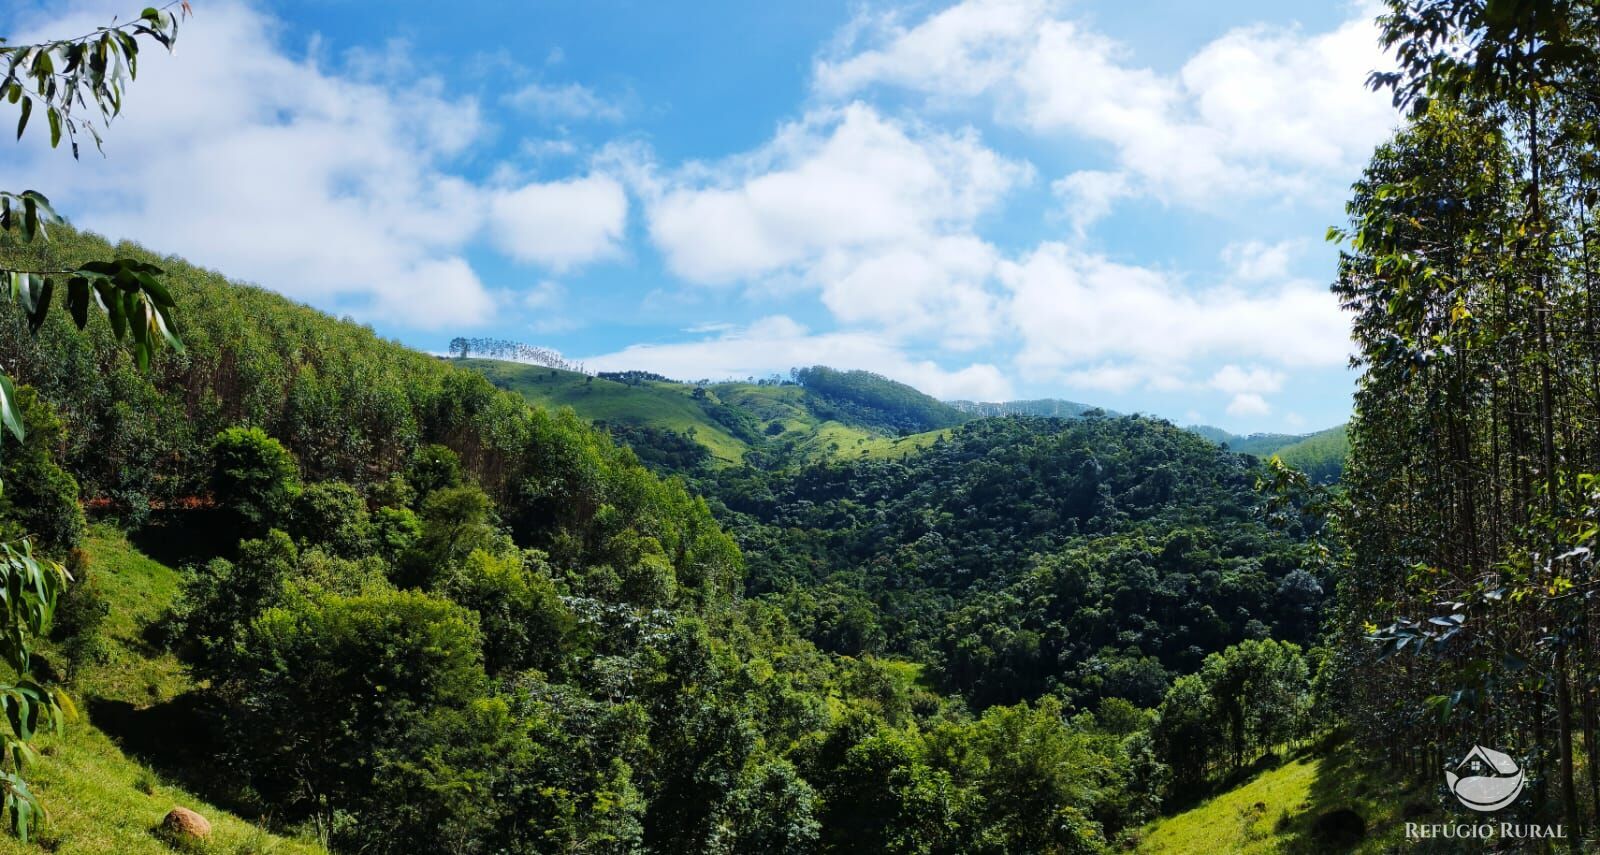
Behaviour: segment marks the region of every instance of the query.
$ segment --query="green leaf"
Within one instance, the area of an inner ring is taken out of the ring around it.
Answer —
[[[32,106],[32,98],[26,98],[21,101],[20,114],[16,133],[19,140],[21,139],[31,114]]]
[[[89,303],[91,299],[88,281],[84,276],[73,276],[68,281],[68,286],[66,302],[67,309],[76,327],[80,330],[84,329],[87,323]]]
[[[40,286],[34,299],[35,306],[29,313],[28,319],[31,332],[37,332],[46,319],[53,292],[54,284],[53,279],[45,278]],[[39,277],[34,277],[37,282]]]
[[[19,442],[26,440],[26,432],[23,426],[15,389],[9,376],[0,372],[0,421],[12,434]]]

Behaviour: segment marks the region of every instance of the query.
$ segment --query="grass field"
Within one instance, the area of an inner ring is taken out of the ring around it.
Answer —
[[[1339,747],[1318,757],[1308,752],[1292,756],[1282,764],[1255,774],[1234,788],[1175,815],[1153,823],[1144,829],[1134,851],[1156,855],[1294,853],[1359,853],[1365,855],[1391,851],[1404,842],[1401,815],[1409,804],[1414,812],[1432,811],[1435,820],[1442,815],[1432,792],[1402,790],[1384,774],[1359,767],[1352,752]],[[1362,817],[1367,832],[1359,840],[1341,845],[1315,833],[1318,819],[1330,812],[1349,810]]]
[[[937,430],[924,432],[901,437],[876,437],[858,447],[857,455],[863,459],[893,459],[913,455],[930,448],[940,438],[948,439],[954,431],[950,427]]]
[[[166,779],[156,769],[131,756],[108,732],[95,725],[113,721],[131,721],[154,705],[167,702],[192,687],[183,668],[169,652],[159,650],[146,639],[147,628],[164,613],[178,589],[179,573],[139,552],[114,530],[96,527],[85,546],[91,558],[91,572],[112,608],[105,626],[110,643],[107,661],[87,667],[70,688],[81,711],[63,737],[44,737],[36,744],[44,758],[29,774],[35,790],[48,813],[48,821],[31,845],[0,834],[0,855],[37,855],[42,852],[102,855],[167,855],[175,850],[151,833],[169,810],[179,805],[196,811],[210,820],[214,834],[207,845],[190,850],[192,855],[234,855],[315,853],[322,851],[315,843],[273,834],[261,826],[232,815]]]

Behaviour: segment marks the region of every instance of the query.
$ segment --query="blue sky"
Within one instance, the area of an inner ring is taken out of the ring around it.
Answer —
[[[40,188],[75,222],[113,237],[134,239],[359,321],[417,348],[440,351],[454,335],[494,336],[552,347],[594,369],[643,368],[682,378],[762,375],[812,363],[879,371],[947,399],[1061,397],[1239,430],[1309,431],[1346,419],[1352,382],[1346,324],[1327,288],[1336,252],[1321,237],[1340,218],[1346,189],[1396,117],[1361,81],[1381,64],[1369,6],[1306,2],[1140,3],[973,0],[957,3],[540,2],[382,3],[347,0],[196,0],[175,57],[150,55],[100,158],[78,164],[29,140],[0,166],[0,185]],[[79,31],[124,9],[114,0],[21,5],[0,14],[12,40]]]

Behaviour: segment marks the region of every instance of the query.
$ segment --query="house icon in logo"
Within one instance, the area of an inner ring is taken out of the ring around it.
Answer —
[[[1511,804],[1521,793],[1525,785],[1524,773],[1514,759],[1507,754],[1480,746],[1474,746],[1455,768],[1445,770],[1445,778],[1449,789],[1466,808],[1481,812],[1497,811]]]

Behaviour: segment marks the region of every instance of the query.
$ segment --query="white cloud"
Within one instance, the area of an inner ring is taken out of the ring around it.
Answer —
[[[1101,364],[1090,367],[1066,371],[1060,373],[1060,380],[1070,387],[1075,388],[1118,393],[1127,391],[1145,383],[1149,377],[1149,372],[1141,366],[1122,364]]]
[[[516,189],[496,192],[490,202],[490,233],[497,247],[519,261],[543,264],[559,270],[618,254],[626,223],[628,203],[622,184],[606,174],[590,176],[546,183],[531,183]]]
[[[825,254],[885,247],[962,232],[1007,191],[1030,176],[1028,166],[1007,160],[981,145],[974,133],[943,134],[907,127],[860,103],[814,114],[780,129],[772,142],[748,156],[715,165],[695,165],[660,180],[648,209],[651,235],[673,271],[692,281],[712,283],[738,281],[820,261]]]
[[[1252,393],[1240,393],[1233,396],[1226,409],[1227,414],[1235,417],[1262,416],[1270,414],[1271,408],[1262,396]]]
[[[544,280],[521,294],[521,301],[523,305],[531,309],[550,309],[560,305],[565,295],[565,290],[560,283],[550,280]]]
[[[648,370],[682,379],[744,377],[787,372],[791,367],[822,364],[842,369],[862,369],[875,371],[942,399],[1006,400],[1012,396],[1012,387],[999,368],[987,363],[972,364],[957,370],[947,370],[930,361],[914,360],[904,355],[892,341],[864,332],[813,333],[786,316],[769,316],[744,327],[721,329],[712,337],[682,343],[633,345],[614,353],[584,358],[584,364],[597,370]]]
[[[1238,280],[1248,282],[1288,278],[1290,262],[1303,246],[1303,241],[1291,240],[1269,243],[1257,240],[1247,240],[1231,243],[1222,249],[1221,258],[1230,269],[1232,276]]]
[[[974,222],[1032,173],[1028,164],[1007,160],[982,145],[974,132],[936,132],[885,117],[867,105],[856,104],[811,114],[779,129],[772,140],[754,152],[716,164],[692,164],[666,176],[641,165],[637,152],[616,154],[646,202],[650,233],[672,271],[692,281],[712,284],[743,283],[758,290],[815,289],[836,320],[895,339],[924,338],[956,352],[989,343],[1002,328],[992,284],[1000,253],[973,233]]]
[[[816,63],[815,88],[825,97],[842,98],[881,84],[925,94],[935,104],[963,97],[989,96],[999,119],[1044,135],[1067,134],[1111,145],[1119,168],[1156,196],[1202,206],[1216,204],[1219,196],[1258,196],[1302,189],[1312,182],[1345,175],[1396,122],[1386,97],[1364,89],[1366,73],[1384,64],[1368,8],[1329,33],[1307,34],[1296,28],[1255,26],[1235,29],[1203,47],[1172,75],[1139,66],[1127,47],[1064,15],[1060,4],[1041,0],[967,0],[908,27],[895,16],[857,21],[843,49]]]
[[[107,159],[91,153],[75,164],[65,153],[44,151],[37,137],[0,163],[0,186],[38,186],[79,224],[117,238],[133,239],[304,300],[363,307],[357,314],[434,328],[475,323],[492,314],[493,300],[458,250],[481,227],[480,190],[445,169],[482,133],[477,104],[471,99],[444,100],[426,77],[404,90],[327,71],[314,60],[293,59],[277,47],[278,22],[243,4],[217,0],[184,25],[176,58],[150,52],[141,56],[139,80],[128,91],[124,113],[107,134]],[[110,11],[92,11],[42,22],[37,33],[85,32],[109,19]]]
[[[822,301],[837,319],[848,324],[868,324],[898,337],[924,334],[937,337],[944,348],[956,351],[972,349],[993,339],[1000,325],[996,297],[987,288],[999,259],[994,247],[968,234],[906,243],[871,251],[830,253],[817,262],[808,275],[820,285]]]
[[[816,86],[822,93],[843,97],[875,83],[886,83],[938,93],[975,96],[1015,75],[1015,57],[1010,47],[1026,42],[1044,21],[1055,4],[1030,0],[976,0],[951,6],[912,26],[905,26],[894,12],[875,20],[858,20],[851,29],[875,33],[880,47],[834,61],[816,63]]]
[[[1334,298],[1319,286],[1298,281],[1246,293],[1227,288],[1198,291],[1183,288],[1171,275],[1152,269],[1123,264],[1058,243],[1048,243],[1018,260],[1001,262],[998,276],[1009,292],[1009,322],[1021,336],[1018,366],[1036,375],[1049,376],[1064,370],[1081,371],[1087,364],[1120,366],[1124,381],[1136,370],[1144,381],[1164,382],[1160,379],[1204,358],[1252,358],[1290,367],[1343,365],[1349,353],[1348,327]]]
[[[1232,394],[1251,392],[1262,394],[1268,394],[1280,390],[1286,378],[1283,373],[1258,366],[1245,369],[1233,364],[1226,364],[1210,378],[1209,385],[1214,388]]]
[[[577,83],[551,84],[535,81],[506,96],[505,102],[512,107],[546,119],[559,120],[592,120],[612,122],[621,121],[626,114],[620,104],[602,97],[589,87]]]
[[[1051,183],[1052,192],[1061,200],[1063,212],[1080,238],[1089,226],[1108,215],[1116,201],[1136,194],[1128,175],[1120,172],[1086,170],[1074,172]]]

